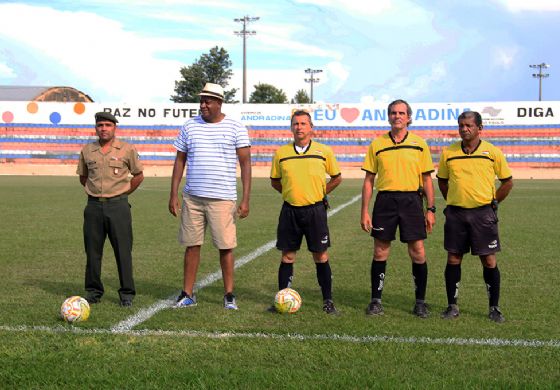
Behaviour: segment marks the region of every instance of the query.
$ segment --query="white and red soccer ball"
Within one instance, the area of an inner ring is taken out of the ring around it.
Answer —
[[[64,321],[69,323],[85,321],[87,320],[90,314],[90,308],[89,304],[86,299],[79,296],[71,296],[64,301],[60,309],[60,316]]]
[[[302,300],[298,292],[290,288],[286,288],[279,291],[278,292],[275,297],[274,303],[277,313],[289,313],[291,314],[296,312],[301,308]]]

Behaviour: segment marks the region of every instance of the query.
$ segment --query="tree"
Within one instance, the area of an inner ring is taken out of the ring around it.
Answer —
[[[311,103],[311,100],[309,96],[305,90],[303,89],[301,89],[297,91],[293,99],[291,99],[291,102],[292,104],[297,103],[301,104],[302,103]]]
[[[200,99],[198,95],[203,88],[206,82],[215,83],[221,85],[224,89],[224,103],[237,103],[234,98],[237,89],[225,90],[233,73],[231,69],[232,62],[229,58],[229,55],[225,49],[215,46],[206,54],[204,54],[190,66],[181,68],[180,72],[182,79],[175,82],[175,95],[170,96],[170,100],[177,103],[198,103]]]
[[[268,104],[279,103],[287,103],[288,101],[286,95],[283,90],[277,88],[270,84],[260,83],[254,86],[255,90],[251,93],[249,101],[251,103],[264,103]]]

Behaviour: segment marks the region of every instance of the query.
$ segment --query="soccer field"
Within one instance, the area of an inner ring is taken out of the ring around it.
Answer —
[[[1,176],[0,181],[0,277],[0,389],[9,388],[357,388],[557,388],[560,381],[560,300],[556,219],[560,214],[560,180],[517,180],[510,196],[498,210],[503,251],[497,255],[502,275],[501,306],[507,321],[499,326],[487,319],[487,300],[479,258],[465,256],[459,300],[462,315],[455,321],[440,320],[439,314],[446,306],[443,274],[446,256],[443,246],[443,200],[439,194],[436,228],[426,242],[429,265],[428,298],[432,315],[423,321],[411,314],[414,298],[410,261],[404,244],[394,243],[387,270],[383,299],[386,315],[378,318],[367,318],[364,311],[370,297],[369,276],[373,241],[359,226],[361,179],[346,180],[332,193],[330,224],[333,245],[330,251],[335,302],[342,315],[325,316],[311,256],[305,249],[299,252],[293,287],[302,295],[303,306],[294,316],[267,313],[276,291],[279,254],[273,247],[281,197],[270,187],[268,179],[253,179],[250,218],[238,222],[236,290],[240,311],[225,311],[222,307],[223,290],[216,250],[207,239],[198,275],[198,307],[178,310],[168,307],[182,285],[182,249],[176,241],[178,221],[167,212],[170,178],[147,178],[131,199],[134,229],[134,267],[137,295],[132,309],[120,308],[117,291],[119,284],[112,249],[107,241],[103,270],[106,292],[101,303],[92,306],[90,319],[71,327],[58,319],[58,310],[65,297],[82,294],[85,259],[82,241],[83,208],[87,199],[76,177]]]

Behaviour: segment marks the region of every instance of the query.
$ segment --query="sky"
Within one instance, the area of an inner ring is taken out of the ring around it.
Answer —
[[[238,88],[237,100],[242,98],[243,39],[233,33],[243,28],[234,18],[259,17],[246,28],[256,34],[247,37],[247,98],[258,83],[267,83],[283,90],[290,100],[301,88],[311,93],[305,69],[321,70],[313,87],[313,100],[326,103],[356,103],[385,102],[400,98],[413,102],[535,101],[539,99],[539,79],[532,76],[539,71],[528,65],[545,63],[551,66],[542,72],[550,76],[542,79],[542,100],[560,101],[560,0],[266,0],[90,0],[52,1],[0,1],[0,85],[70,86],[85,92],[97,102],[154,103],[169,103],[182,67],[190,65],[213,47],[222,47],[229,53],[234,74],[226,89]]]

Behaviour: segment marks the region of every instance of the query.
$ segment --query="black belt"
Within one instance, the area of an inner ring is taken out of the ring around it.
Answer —
[[[382,191],[378,191],[379,194],[416,194],[419,192],[417,191],[394,191],[384,190]]]
[[[92,201],[103,202],[112,202],[127,199],[128,197],[128,195],[124,194],[123,195],[119,195],[114,197],[96,197],[89,195],[88,194],[88,199]]]
[[[485,205],[479,206],[471,208],[467,208],[459,206],[453,205],[451,205],[445,206],[453,209],[462,210],[474,210],[488,208],[492,208],[492,204],[487,204]]]
[[[301,206],[298,206],[292,205],[285,201],[284,204],[285,205],[292,208],[297,209],[301,209],[315,207],[319,205],[324,205],[324,202],[322,201],[317,202],[313,204]]]

